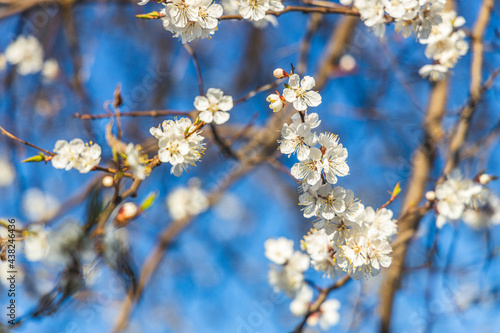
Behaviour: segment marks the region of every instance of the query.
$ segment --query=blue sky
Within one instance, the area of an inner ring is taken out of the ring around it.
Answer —
[[[1,73],[0,124],[20,137],[51,150],[56,140],[78,138],[99,143],[103,148],[103,160],[109,160],[112,154],[105,146],[104,130],[107,120],[83,121],[72,116],[76,112],[104,113],[103,104],[111,99],[117,83],[121,83],[125,104],[122,111],[174,109],[189,111],[198,92],[194,66],[180,42],[172,38],[159,21],[137,20],[134,15],[159,8],[155,3],[142,7],[131,4],[86,2],[72,6],[72,14],[78,38],[72,47],[64,30],[66,22],[58,9],[49,13],[50,20],[36,27],[32,24],[44,9],[40,8],[0,20],[0,49],[4,49],[19,34],[33,34],[42,41],[46,57],[56,57],[66,78],[74,77],[74,65],[71,55],[76,52],[80,55],[83,92],[78,92],[63,79],[48,84],[38,75],[9,77],[12,67]],[[269,166],[263,164],[229,188],[220,204],[197,218],[177,239],[169,250],[133,313],[129,332],[289,332],[301,321],[289,312],[289,299],[282,295],[275,295],[267,281],[269,262],[264,256],[263,242],[268,238],[284,236],[294,240],[297,250],[302,236],[311,226],[298,210],[296,184]],[[411,38],[405,40],[388,28],[385,47],[360,23],[356,28],[354,42],[345,50],[357,60],[358,70],[351,75],[332,79],[322,92],[323,102],[316,110],[322,120],[319,130],[338,134],[341,142],[349,151],[350,176],[343,178],[339,184],[354,191],[366,206],[380,207],[388,198],[387,192],[400,180],[404,189],[408,178],[411,154],[421,140],[421,126],[431,85],[417,75],[419,67],[429,62],[424,55],[424,47]],[[475,232],[462,223],[438,230],[437,251],[431,269],[421,268],[436,232],[432,213],[422,221],[418,236],[409,250],[408,265],[415,268],[408,271],[396,299],[393,326],[396,332],[473,331],[492,332],[500,324],[497,296],[500,260],[494,255],[486,266],[489,251],[496,254],[500,235],[498,227]],[[298,13],[289,13],[278,18],[279,26],[256,31],[248,22],[222,22],[212,40],[202,40],[192,44],[200,58],[205,87],[219,88],[236,99],[258,86],[272,81],[272,69],[298,63],[300,42],[305,33],[308,16]],[[128,226],[130,246],[135,264],[139,267],[155,244],[158,234],[170,221],[165,204],[167,194],[193,177],[199,177],[205,190],[210,191],[235,163],[222,155],[215,146],[211,145],[199,166],[180,178],[173,177],[166,166],[157,169],[141,188],[135,202],[139,202],[154,190],[159,192],[158,200],[151,210]],[[51,316],[26,322],[17,332],[106,332],[112,327],[125,291],[114,273],[103,265],[85,290]],[[62,202],[81,191],[82,184],[89,184],[95,175],[53,169],[50,165],[19,163],[36,152],[0,137],[0,153],[15,164],[17,178],[11,186],[0,189],[0,217],[17,219],[20,223],[28,222],[20,204],[23,192],[32,187],[40,188]],[[330,295],[341,301],[341,321],[332,331],[375,332],[377,327],[377,286],[381,279],[375,278],[367,283],[352,282]],[[457,119],[457,110],[467,101],[470,59],[469,54],[461,59],[453,71],[444,126],[448,129]],[[500,80],[487,93],[474,119],[470,138],[472,142],[486,134],[499,120]],[[256,113],[256,126],[262,126],[270,115],[265,92],[232,109],[229,125],[245,126]],[[469,160],[460,167],[470,178],[483,168],[494,174],[500,174],[500,145],[496,142],[480,150],[480,159]],[[324,17],[320,28],[312,39],[307,74],[314,75],[331,31],[340,18],[332,15]],[[497,7],[486,35],[485,77],[500,65],[499,14]],[[124,141],[140,143],[150,139],[149,128],[158,125],[164,118],[123,118]],[[23,265],[32,282],[48,286],[55,282],[61,268],[29,263],[19,253],[18,264]],[[28,284],[19,284],[18,315],[28,311],[37,301],[40,289]],[[458,12],[466,18],[468,30],[477,15],[479,1],[458,1]],[[84,203],[51,223],[49,231],[71,220],[84,223]],[[456,309],[456,299],[465,295],[476,297],[480,300],[464,309]],[[61,105],[50,115],[40,113],[40,98]],[[310,269],[306,276],[324,287],[331,283]],[[443,163],[444,145],[440,150],[433,175],[437,179]],[[385,48],[401,64],[397,73],[391,66]],[[397,77],[408,81],[413,102]],[[6,290],[0,289],[0,304],[7,304]],[[295,161],[282,156],[281,161],[290,168]],[[490,188],[500,194],[500,183],[493,183]],[[361,291],[365,296],[356,308],[355,303]],[[390,206],[398,216],[399,201]],[[229,215],[226,204],[236,208]]]

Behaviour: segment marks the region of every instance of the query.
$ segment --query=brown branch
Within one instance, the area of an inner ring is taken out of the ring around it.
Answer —
[[[385,278],[382,284],[380,306],[381,323],[380,332],[389,332],[393,307],[394,297],[398,289],[404,265],[405,258],[410,241],[417,229],[420,220],[430,208],[424,209],[415,208],[423,198],[430,175],[433,168],[437,145],[441,140],[443,136],[443,132],[441,128],[441,121],[444,115],[447,97],[447,89],[448,83],[446,79],[437,83],[432,89],[429,104],[424,122],[424,137],[422,142],[413,154],[411,172],[411,177],[407,187],[402,207],[403,215],[399,217],[398,221],[399,227],[399,232],[395,240],[398,245],[397,249],[394,249],[392,263],[386,272]]]
[[[351,16],[343,17],[331,34],[326,53],[323,60],[316,73],[315,80],[316,78],[316,89],[320,89],[324,87],[333,72],[338,66],[341,57],[344,53],[354,34],[355,28],[359,21],[359,18]]]
[[[3,135],[5,135],[10,138],[23,144],[36,149],[47,154],[51,156],[55,156],[56,154],[50,151],[46,150],[31,143],[27,141],[21,139],[17,137],[11,133],[7,131],[1,126],[0,127],[0,131],[1,131]]]
[[[150,111],[138,111],[124,112],[120,112],[120,117],[150,117],[171,116],[184,116],[193,117],[193,113],[198,111],[188,111],[166,110],[152,110]],[[115,117],[115,114],[111,113],[93,115],[89,114],[74,113],[72,117],[77,118],[84,120],[90,120],[110,118]]]
[[[308,312],[304,317],[300,324],[294,329],[293,333],[298,333],[302,332],[307,322],[307,319],[313,314],[319,311],[320,307],[326,300],[328,296],[332,291],[337,289],[343,286],[352,279],[348,274],[338,280],[332,285],[328,288],[322,289],[314,303],[310,305]]]
[[[331,14],[341,14],[351,16],[358,16],[360,15],[357,10],[346,7],[341,6],[335,7],[317,7],[295,6],[288,6],[282,11],[267,11],[265,15],[272,15],[278,17],[285,13],[294,12],[310,13]],[[228,20],[243,20],[242,16],[238,14],[233,15],[222,15],[219,19],[219,21]]]
[[[387,272],[381,288],[381,301],[380,305],[381,319],[380,332],[389,332],[395,293],[399,288],[409,243],[418,226],[421,219],[433,207],[430,202],[419,208],[412,208],[422,200],[429,175],[432,168],[436,145],[443,135],[440,123],[442,118],[446,101],[446,80],[440,82],[434,87],[425,123],[425,136],[424,141],[415,154],[412,165],[412,175],[403,206],[404,215],[399,218],[400,232],[396,240],[400,245],[394,250],[392,263]],[[483,37],[493,6],[493,0],[484,0],[474,28],[473,57],[471,72],[471,84],[470,93],[475,105],[481,96],[481,81],[483,54]],[[464,142],[475,107],[467,106],[463,111],[450,143],[450,153],[443,174],[445,175],[455,168],[458,162],[458,153]],[[453,5],[451,1],[447,6],[448,11]],[[403,235],[405,236],[405,240],[398,239]],[[438,182],[445,178],[441,177]]]
[[[472,58],[471,71],[470,98],[471,102],[463,109],[458,123],[454,129],[453,135],[450,142],[448,159],[444,171],[444,175],[448,174],[457,166],[459,159],[459,151],[465,142],[467,134],[469,130],[471,119],[477,109],[477,105],[481,99],[482,95],[482,78],[484,45],[483,41],[485,32],[491,16],[494,4],[494,0],[483,0],[478,17],[472,31]]]
[[[157,269],[167,249],[175,238],[192,223],[194,218],[190,217],[183,220],[174,221],[163,230],[155,247],[149,254],[142,268],[137,289],[135,293],[130,290],[127,296],[122,303],[117,320],[112,332],[120,332],[126,328],[130,316],[135,302],[141,297],[145,287],[154,273]],[[209,195],[209,205],[212,206],[217,203],[221,196],[233,182],[240,178],[251,170],[254,166],[247,164],[241,164],[231,171],[223,180],[223,182],[214,192]]]
[[[197,76],[197,79],[200,97],[205,95],[205,90],[204,92],[202,73],[201,68],[196,54],[189,44],[183,44],[184,47],[191,57],[193,61],[195,68]]]
[[[253,97],[259,93],[276,87],[281,83],[284,81],[281,79],[275,81],[271,83],[266,84],[255,89],[251,91],[241,98],[233,102],[234,105],[242,103]]]
[[[299,63],[298,63],[296,72],[301,76],[304,74],[307,68],[307,63],[308,55],[312,38],[319,27],[323,18],[321,14],[314,13],[310,16],[308,22],[306,33],[301,44],[300,49]]]

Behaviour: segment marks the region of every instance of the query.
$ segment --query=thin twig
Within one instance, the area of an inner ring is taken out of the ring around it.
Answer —
[[[51,156],[55,156],[56,154],[50,151],[46,150],[31,143],[27,141],[21,139],[17,137],[11,133],[7,131],[1,126],[0,125],[0,130],[2,133],[10,138],[23,144],[29,146],[47,154]]]

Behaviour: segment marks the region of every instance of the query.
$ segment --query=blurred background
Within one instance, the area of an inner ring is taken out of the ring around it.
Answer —
[[[336,133],[349,152],[350,175],[339,180],[340,185],[356,194],[366,206],[381,207],[398,181],[404,190],[410,175],[410,159],[422,139],[422,125],[432,84],[418,75],[418,69],[429,62],[424,55],[425,46],[399,36],[390,25],[384,39],[376,38],[357,17],[288,13],[277,18],[277,26],[257,27],[249,21],[222,21],[212,39],[189,43],[198,56],[206,88],[219,88],[236,100],[262,85],[274,82],[272,70],[293,63],[301,73],[314,76],[324,102],[314,110],[322,121],[318,130]],[[55,59],[60,70],[50,80],[40,73],[21,76],[13,65],[5,65],[0,74],[0,125],[18,137],[51,151],[56,141],[77,138],[98,143],[103,149],[101,165],[111,161],[111,150],[106,146],[105,129],[109,119],[81,120],[73,114],[104,114],[106,102],[112,100],[115,87],[120,83],[124,103],[120,111],[167,110],[191,111],[198,92],[195,67],[187,50],[156,20],[141,20],[134,16],[163,8],[155,2],[139,7],[135,1],[2,1],[0,8],[0,52],[21,35],[34,35],[42,45],[44,60]],[[298,250],[301,238],[312,226],[297,207],[298,193],[294,180],[263,162],[232,183],[211,208],[199,216],[173,241],[134,309],[126,332],[290,332],[301,321],[289,312],[289,298],[274,293],[267,280],[269,262],[264,256],[264,240],[282,236],[293,239]],[[401,288],[396,295],[392,325],[394,332],[495,332],[500,324],[498,293],[500,288],[499,227],[473,229],[461,222],[436,230],[433,212],[425,216],[409,249]],[[112,195],[112,189],[100,188],[98,194],[89,194],[103,174],[59,170],[43,163],[20,163],[38,151],[0,136],[0,219],[15,219],[18,228],[43,220],[49,233],[58,233],[66,224],[84,224],[89,214],[89,201],[96,196],[104,201]],[[211,194],[239,163],[208,140],[206,155],[198,166],[178,178],[170,174],[168,166],[160,166],[143,183],[136,198],[126,199],[139,204],[153,191],[159,195],[153,207],[123,229],[130,251],[132,266],[137,272],[156,243],[160,232],[172,222],[165,201],[170,192],[198,177],[202,189]],[[15,332],[106,332],[111,330],[127,292],[119,276],[104,263],[86,272],[85,285],[51,314],[25,319]],[[485,95],[474,118],[466,146],[481,145],[459,165],[463,173],[471,179],[482,169],[500,176],[500,146],[497,135],[500,125],[500,80],[496,80]],[[341,302],[341,319],[331,332],[377,332],[380,276],[364,282],[351,282],[330,295]],[[18,276],[16,301],[18,318],[36,308],[42,296],[54,289],[65,267],[56,260],[28,261],[18,249],[15,263],[24,273]],[[233,145],[236,150],[265,125],[272,113],[265,99],[272,89],[233,107],[230,121],[220,127],[221,136],[228,138],[247,127],[246,134]],[[470,53],[459,61],[449,80],[449,91],[443,127],[448,131],[458,119],[461,108],[469,99]],[[170,117],[122,117],[124,141],[143,144],[153,157],[156,144],[148,130]],[[500,66],[500,7],[496,6],[485,36],[484,79]],[[468,31],[477,17],[480,1],[456,1],[456,11],[465,18]],[[444,142],[438,152],[430,184],[439,179],[446,153]],[[332,283],[311,269],[305,277],[324,287]],[[0,305],[8,305],[7,284],[2,273]],[[279,160],[290,168],[296,160],[283,155]],[[500,183],[494,181],[489,188],[500,195]],[[389,206],[399,216],[401,200]],[[2,323],[8,322],[2,310]]]

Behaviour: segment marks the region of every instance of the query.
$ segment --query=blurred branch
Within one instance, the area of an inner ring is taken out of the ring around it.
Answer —
[[[348,274],[338,280],[331,286],[322,290],[319,294],[317,298],[309,307],[308,313],[304,317],[301,323],[294,329],[293,333],[298,333],[302,332],[304,328],[308,318],[314,313],[319,311],[321,306],[326,300],[328,296],[332,291],[337,289],[343,286],[352,279]]]
[[[187,44],[183,44],[184,47],[191,57],[196,71],[199,91],[199,95],[201,96],[205,96],[205,91],[203,87],[203,81],[201,68],[196,54],[189,44],[185,43]]]
[[[183,116],[194,117],[194,113],[197,113],[197,111],[188,111],[166,110],[153,110],[149,111],[138,111],[124,112],[120,112],[120,117],[141,117],[143,116],[148,117],[171,116]],[[77,118],[84,120],[91,120],[109,118],[115,117],[114,113],[99,114],[95,115],[88,114],[74,113],[72,117]]]
[[[305,35],[302,42],[300,46],[300,51],[299,62],[297,66],[297,72],[301,77],[305,72],[307,67],[307,63],[308,55],[310,48],[312,38],[319,27],[323,18],[322,15],[315,13],[309,17],[308,23]]]
[[[285,13],[294,12],[310,13],[331,14],[341,14],[351,16],[359,16],[359,12],[357,10],[342,6],[338,5],[336,6],[332,6],[324,7],[318,6],[314,7],[296,6],[287,6],[284,10],[280,11],[267,11],[265,15],[272,15],[278,17]],[[226,20],[241,20],[243,19],[241,15],[236,14],[234,15],[222,15],[219,19],[219,21]]]
[[[407,251],[410,241],[417,229],[420,220],[431,207],[429,204],[423,208],[415,208],[423,198],[430,175],[433,168],[437,145],[441,141],[443,134],[441,127],[441,121],[444,115],[446,105],[448,80],[444,79],[434,85],[432,89],[429,104],[423,126],[424,128],[424,136],[421,144],[418,146],[413,155],[411,165],[411,177],[408,183],[402,207],[403,215],[398,218],[399,231],[395,241],[399,246],[393,250],[393,262],[386,272],[384,281],[382,282],[380,307],[381,321],[380,332],[389,332],[393,307],[394,297],[399,287]]]
[[[457,166],[459,159],[459,152],[463,145],[466,139],[472,117],[477,109],[478,104],[485,90],[482,87],[483,56],[484,48],[483,40],[487,26],[490,20],[494,4],[494,0],[483,0],[478,17],[474,25],[471,38],[472,40],[472,57],[471,72],[470,95],[470,101],[462,111],[459,122],[454,129],[449,148],[449,156],[443,174],[447,175]]]
[[[3,135],[5,135],[10,138],[23,144],[36,149],[47,154],[51,156],[55,156],[56,154],[50,151],[46,150],[31,143],[27,141],[21,139],[17,137],[11,133],[7,131],[1,126],[0,127],[0,131],[1,131]]]
[[[112,332],[120,332],[126,328],[130,316],[135,302],[140,299],[145,288],[150,279],[158,267],[166,251],[175,238],[193,222],[193,216],[182,220],[174,221],[167,226],[162,232],[154,249],[150,252],[143,265],[141,271],[138,287],[136,292],[129,291],[127,296],[121,305],[118,317]],[[250,171],[254,165],[246,164],[239,164],[222,179],[222,184],[213,192],[208,197],[210,207],[217,203],[223,193],[228,189],[230,185]]]
[[[341,19],[333,31],[327,45],[327,50],[322,62],[316,72],[316,88],[320,89],[324,87],[332,73],[338,66],[341,57],[344,53],[354,34],[355,28],[359,21],[357,17],[348,16]]]

